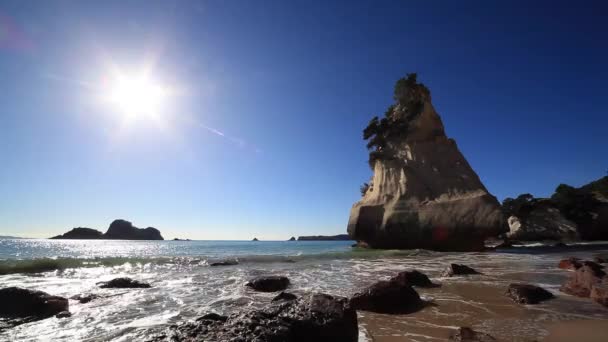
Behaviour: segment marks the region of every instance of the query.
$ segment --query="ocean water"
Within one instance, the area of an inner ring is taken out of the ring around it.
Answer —
[[[576,256],[588,259],[602,250],[555,253],[442,253],[423,250],[395,251],[377,251],[352,248],[350,241],[132,241],[110,240],[0,240],[0,287],[17,286],[44,291],[54,295],[69,297],[79,294],[96,294],[101,297],[85,304],[70,300],[71,317],[64,319],[51,318],[26,324],[0,332],[0,341],[126,341],[141,340],[171,324],[194,319],[207,312],[228,313],[264,306],[275,294],[254,292],[243,285],[257,275],[286,275],[291,281],[289,291],[298,294],[314,290],[335,295],[349,296],[378,280],[388,278],[405,269],[418,269],[444,285],[439,289],[419,290],[422,297],[435,304],[417,314],[396,316],[359,313],[361,340],[388,341],[412,341],[445,340],[449,332],[464,324],[517,341],[541,340],[546,335],[550,324],[579,319],[608,319],[608,309],[595,303],[560,294],[559,287],[567,277],[567,272],[556,267],[560,259],[566,256]],[[524,310],[504,299],[504,291],[510,282],[525,282],[540,285],[556,294],[558,299]],[[151,289],[100,289],[96,283],[124,276],[151,283]],[[465,263],[485,274],[474,278],[442,278],[441,273],[449,263]],[[238,265],[210,267],[211,262],[225,260],[236,260]],[[515,335],[513,328],[527,326]]]

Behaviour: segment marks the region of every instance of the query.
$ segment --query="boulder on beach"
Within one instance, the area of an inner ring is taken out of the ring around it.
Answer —
[[[351,209],[348,225],[348,233],[353,240],[364,241],[372,248],[395,249],[407,249],[420,248],[436,250],[467,251],[484,249],[484,241],[487,237],[496,236],[506,230],[499,202],[485,187],[478,176],[459,150],[455,141],[446,136],[442,121],[432,105],[430,91],[421,83],[417,83],[416,74],[409,74],[406,78],[400,79],[395,86],[394,104],[389,107],[383,118],[374,117],[363,133],[371,151],[369,162],[373,172],[372,179],[361,188],[363,197]]]
[[[475,331],[468,327],[460,327],[455,333],[450,336],[450,341],[461,342],[492,342],[497,340],[494,337],[488,334],[480,332]]]
[[[528,284],[510,284],[507,290],[507,295],[516,302],[522,304],[537,304],[543,301],[548,300],[554,298],[552,293],[540,287]]]
[[[565,293],[580,297],[591,298],[601,304],[606,305],[608,304],[608,291],[608,276],[604,270],[603,266],[594,262],[588,261],[584,261],[581,266],[572,273],[567,281],[562,286],[560,290]]]
[[[326,341],[345,342],[354,342],[358,340],[358,334],[357,315],[355,310],[349,307],[345,298],[331,296],[324,294],[316,293],[306,295],[296,300],[274,302],[259,310],[236,313],[226,317],[217,315],[207,319],[200,319],[196,321],[170,327],[164,332],[152,337],[150,341],[271,341],[294,342]]]
[[[126,277],[122,277],[120,278],[116,278],[109,281],[105,282],[98,283],[100,288],[150,288],[151,286],[150,284],[142,282]]]
[[[442,276],[445,277],[449,277],[461,275],[469,275],[482,274],[468,266],[460,264],[450,264],[443,273]]]
[[[427,288],[439,287],[440,285],[434,283],[429,279],[427,275],[416,270],[412,270],[410,271],[405,271],[401,272],[392,278],[391,277],[391,281],[395,281],[402,282],[409,285],[418,287]]]
[[[290,282],[288,278],[283,276],[261,276],[256,278],[255,278],[246,283],[246,286],[251,288],[257,291],[264,292],[272,292],[281,291],[287,288]]]
[[[42,291],[31,290],[17,287],[0,288],[0,317],[7,320],[3,326],[8,327],[32,321],[48,318],[63,312],[69,312],[69,303],[68,299],[58,296],[54,296]],[[20,320],[20,318],[25,318],[25,320]]]
[[[422,308],[424,304],[417,292],[413,289],[411,285],[403,281],[403,278],[395,277],[387,281],[381,281],[377,282],[351,297],[349,303],[355,310],[359,310],[391,314],[403,314],[415,312]]]

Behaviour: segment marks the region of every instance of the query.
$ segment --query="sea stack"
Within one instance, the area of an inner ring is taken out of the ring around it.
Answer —
[[[481,250],[486,237],[498,235],[506,229],[499,203],[495,197],[489,193],[458,148],[454,140],[446,136],[441,119],[431,103],[430,91],[422,84],[417,82],[416,74],[410,74],[396,82],[394,104],[389,107],[382,119],[375,117],[364,131],[364,139],[368,140],[370,152],[369,164],[373,171],[372,180],[361,187],[362,199],[352,206],[348,226],[348,233],[355,240],[364,242],[372,248],[396,248],[400,249],[419,248],[460,251]]]

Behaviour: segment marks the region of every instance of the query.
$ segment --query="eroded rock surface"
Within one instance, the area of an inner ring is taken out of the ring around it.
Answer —
[[[356,311],[348,306],[347,299],[323,294],[316,293],[306,295],[296,300],[272,303],[263,309],[234,314],[226,317],[215,314],[187,323],[169,328],[165,333],[152,337],[150,341],[234,341],[277,342],[300,342],[321,341],[354,342],[358,340],[358,332]]]

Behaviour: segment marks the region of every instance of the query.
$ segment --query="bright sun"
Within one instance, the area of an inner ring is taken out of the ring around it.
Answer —
[[[157,118],[162,109],[167,96],[167,91],[158,82],[146,75],[137,75],[133,76],[123,75],[119,75],[113,80],[109,86],[109,101],[130,119],[153,118]]]

